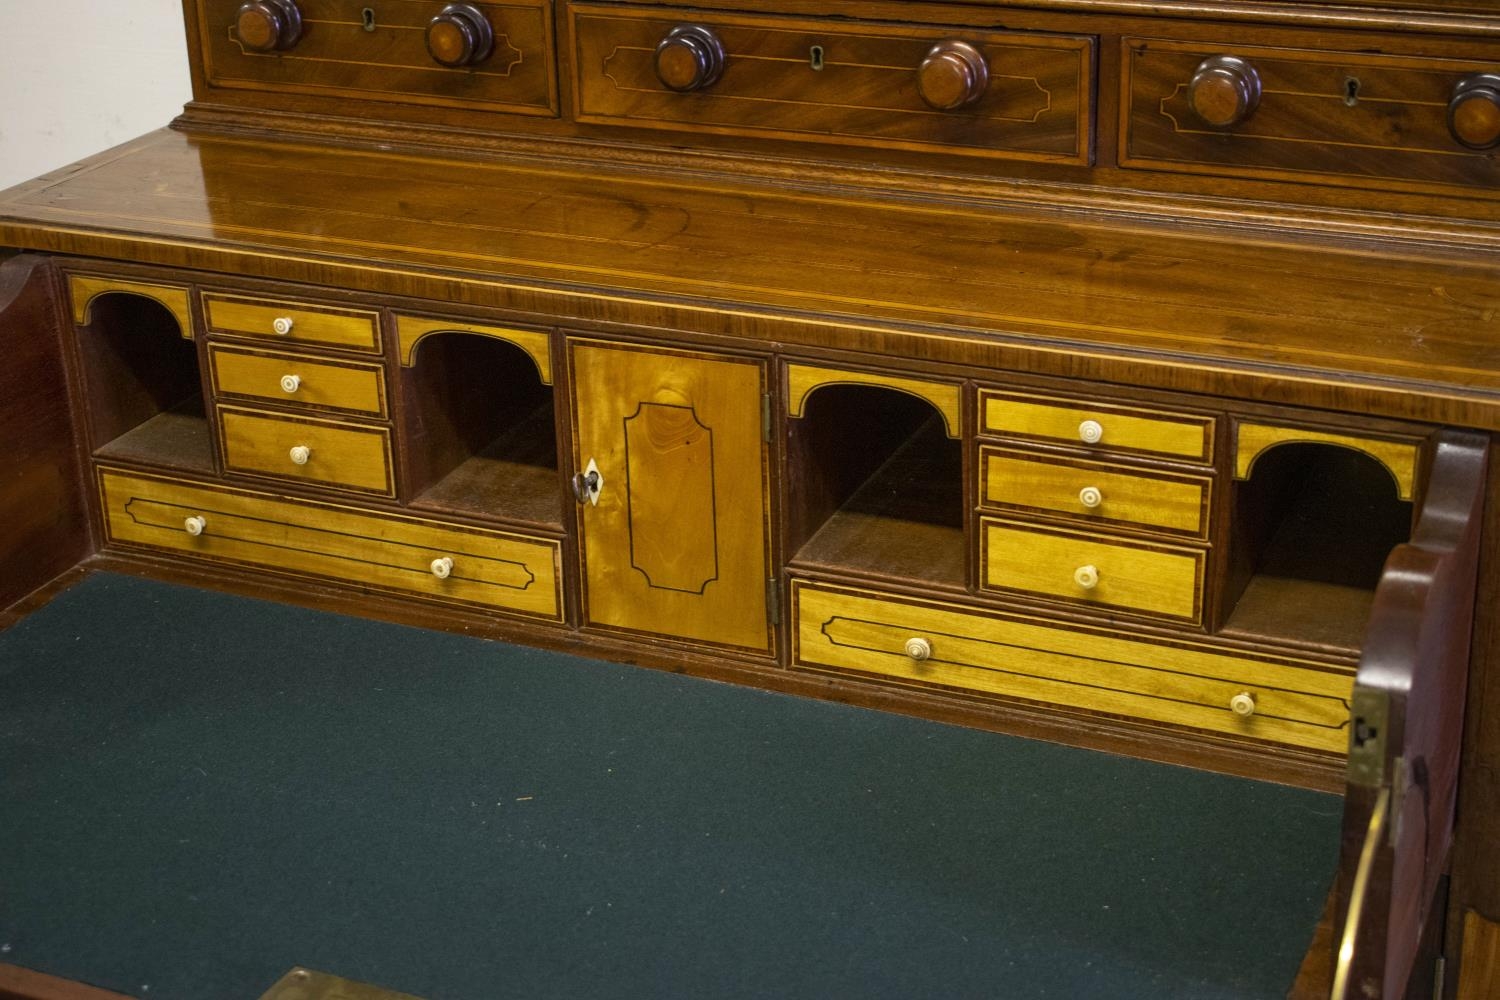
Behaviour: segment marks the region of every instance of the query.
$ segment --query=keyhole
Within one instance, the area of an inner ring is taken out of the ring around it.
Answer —
[[[1345,86],[1344,103],[1348,106],[1352,107],[1358,104],[1359,100],[1360,82],[1357,78],[1349,77],[1345,81]]]
[[[362,10],[362,19],[363,29],[367,32],[372,32],[376,30],[376,14],[373,8],[367,7]]]
[[[819,45],[815,45],[810,48],[809,64],[811,69],[815,71],[821,71],[824,67],[824,48]]]

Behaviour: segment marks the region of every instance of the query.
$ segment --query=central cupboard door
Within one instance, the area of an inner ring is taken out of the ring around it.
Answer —
[[[575,457],[580,497],[585,619],[591,624],[761,651],[770,651],[767,449],[763,427],[766,368],[761,361],[663,349],[571,340],[569,349],[574,395]],[[588,472],[595,471],[597,488],[589,488]]]

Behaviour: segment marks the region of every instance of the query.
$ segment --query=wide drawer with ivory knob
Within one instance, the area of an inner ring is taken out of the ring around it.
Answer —
[[[277,302],[217,293],[204,293],[203,298],[204,319],[209,333],[271,338],[288,343],[303,343],[327,347],[378,353],[381,349],[378,315],[373,311],[349,309],[295,302]]]
[[[214,342],[209,345],[208,354],[215,398],[234,397],[293,406],[344,411],[376,418],[388,416],[383,367],[377,364],[280,352],[262,352]]]
[[[866,145],[938,149],[978,155],[1086,164],[1091,161],[1094,42],[1090,36],[741,15],[670,8],[573,4],[568,9],[574,49],[575,117],[580,121]]]
[[[111,543],[168,550],[209,560],[260,566],[299,575],[319,577],[554,620],[561,620],[559,545],[556,541],[429,522],[386,512],[376,513],[323,503],[294,500],[223,487],[210,488],[182,480],[100,468],[98,478],[105,530]]]
[[[1312,50],[1134,38],[1125,40],[1120,163],[1125,166],[1353,183],[1377,179],[1494,189],[1500,175],[1493,151],[1500,146],[1500,61]]]
[[[979,419],[981,435],[1053,444],[1071,444],[1102,452],[1133,453],[1196,463],[1209,463],[1213,457],[1215,418],[1209,415],[1162,411],[1085,400],[984,390],[979,395]]]
[[[911,683],[1042,702],[1341,753],[1348,743],[1350,673],[1292,659],[1266,661],[1180,641],[1169,646],[1135,640],[1122,634],[1049,624],[1045,619],[974,613],[959,606],[793,580],[793,667],[861,674]]]
[[[286,414],[275,414],[221,405],[216,411],[225,468],[232,472],[308,483],[319,486],[385,496],[395,496],[390,429],[383,426],[367,426]]]

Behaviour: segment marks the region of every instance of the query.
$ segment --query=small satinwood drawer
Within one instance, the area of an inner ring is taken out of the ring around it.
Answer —
[[[225,465],[230,472],[266,476],[386,496],[394,495],[390,431],[386,427],[357,425],[308,417],[274,414],[222,406],[216,410]]]
[[[897,682],[1009,697],[1183,726],[1341,754],[1347,750],[1352,675],[1294,661],[1267,662],[1231,654],[1201,643],[1180,640],[1162,646],[1110,630],[1054,627],[1041,618],[984,614],[956,605],[792,581],[793,667],[872,676]]]
[[[1193,621],[1200,620],[1206,550],[1142,542],[1102,541],[1095,534],[1016,524],[988,518],[980,520],[982,582],[987,589],[1023,592],[1053,598]]]
[[[1124,40],[1125,98],[1122,109],[1121,165],[1167,170],[1368,184],[1372,178],[1423,184],[1465,185],[1493,190],[1500,181],[1500,162],[1494,155],[1500,133],[1500,59],[1482,61],[1308,48],[1270,48],[1238,44],[1132,38]]]
[[[203,486],[171,479],[105,470],[99,473],[106,531],[110,543],[163,549],[214,561],[261,566],[296,574],[352,582],[362,586],[422,595],[445,601],[500,609],[560,621],[559,546],[557,541],[434,523],[403,516],[314,502],[288,500],[242,490]]]
[[[235,397],[300,406],[345,411],[385,419],[387,410],[383,367],[378,364],[330,359],[298,354],[257,352],[214,342],[208,347],[215,397]]]
[[[1088,36],[756,15],[657,7],[574,3],[568,7],[575,47],[575,114],[579,121],[868,146],[918,148],[982,156],[1082,164],[1092,162],[1094,41]]]
[[[1204,464],[1212,460],[1215,422],[1212,416],[1177,413],[1064,398],[988,391],[980,392],[981,434],[1017,439],[1070,444],[1099,450],[1155,455]]]
[[[980,449],[980,502],[985,507],[1036,513],[1200,537],[1206,536],[1213,481],[1209,476],[1180,474],[1049,454],[1033,454],[988,446]]]
[[[381,346],[377,312],[364,310],[350,310],[288,302],[279,302],[208,293],[203,296],[205,318],[209,332],[270,338],[289,343],[304,343],[369,352],[380,352]]]

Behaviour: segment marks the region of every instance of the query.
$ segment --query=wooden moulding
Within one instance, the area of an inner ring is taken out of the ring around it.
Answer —
[[[506,341],[523,350],[536,364],[542,385],[554,384],[551,360],[551,337],[546,331],[522,329],[397,315],[396,323],[401,363],[404,367],[412,367],[416,362],[417,351],[422,340],[429,335],[446,332],[468,333]]]
[[[895,390],[929,402],[942,417],[948,438],[959,439],[962,433],[961,385],[868,372],[814,366],[794,363],[787,366],[788,391],[787,402],[788,415],[800,419],[804,414],[808,398],[818,389],[832,385],[864,385]]]
[[[1240,423],[1237,428],[1235,459],[1235,478],[1242,481],[1250,478],[1255,463],[1263,454],[1280,445],[1294,443],[1326,444],[1355,450],[1370,456],[1390,472],[1397,486],[1399,499],[1408,501],[1413,498],[1417,471],[1422,444],[1420,440],[1390,440],[1347,434],[1330,433],[1303,428],[1252,423]]]
[[[80,274],[70,274],[68,279],[73,308],[73,320],[76,325],[86,325],[92,321],[92,305],[99,296],[114,293],[124,293],[136,295],[155,301],[167,309],[178,323],[183,338],[192,339],[194,335],[189,290],[186,286],[177,286],[139,282]]]

